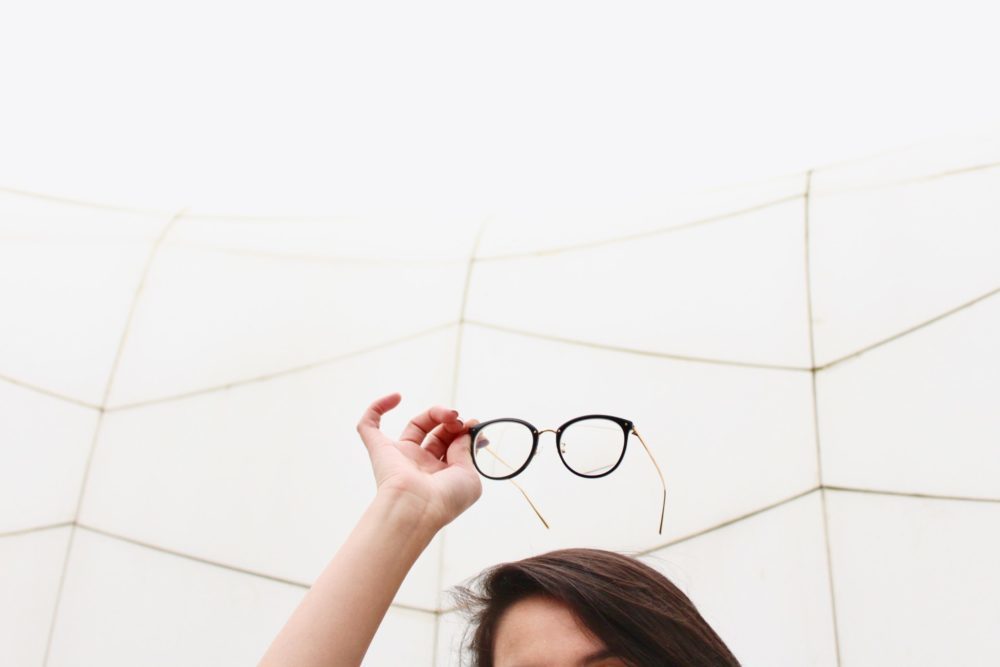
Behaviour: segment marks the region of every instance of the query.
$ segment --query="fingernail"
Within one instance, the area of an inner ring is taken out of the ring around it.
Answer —
[[[457,410],[451,410],[451,414],[452,418],[457,418],[457,417],[459,413]]]

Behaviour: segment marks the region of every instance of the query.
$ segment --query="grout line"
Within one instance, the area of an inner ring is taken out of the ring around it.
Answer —
[[[219,562],[156,545],[88,525],[78,523],[77,527],[94,534],[157,552],[166,555],[179,558],[224,570],[306,590],[311,588],[310,584]],[[432,614],[436,611],[416,606],[393,602],[390,606],[395,608]]]
[[[78,519],[81,507],[86,480],[89,475],[89,470],[100,432],[105,413],[103,409],[99,409],[89,449],[89,453],[77,497],[77,501],[69,539],[67,543],[66,552],[60,575],[52,618],[50,624],[42,666],[46,667],[51,649],[58,614],[61,604],[64,585],[70,561],[70,557],[78,526]]]
[[[151,247],[148,258],[133,298],[110,372],[101,404],[102,408],[106,409],[111,392],[123,354],[139,302],[143,293],[154,262],[158,252],[170,232],[185,213],[182,209],[174,215],[164,227],[160,235]]]
[[[889,496],[936,500],[975,502],[1000,503],[1000,498],[982,498],[888,491],[837,486],[824,485],[810,488],[784,499],[698,531],[640,551],[629,553],[634,557],[642,557],[672,546],[706,535],[785,505],[816,492],[832,491],[852,493],[861,493],[884,496]],[[438,612],[441,615],[458,611],[457,607],[441,608]]]
[[[807,317],[807,327],[809,342],[810,366],[810,374],[811,378],[815,449],[817,468],[817,482],[821,487],[823,483],[822,464],[818,418],[818,402],[816,380],[817,371],[816,367],[813,305],[812,300],[811,259],[810,210],[811,200],[810,195],[812,171],[808,171],[807,175],[804,211],[804,257]]]
[[[780,507],[818,491],[822,488],[814,486],[786,498],[762,507],[695,532],[631,554],[636,557],[644,556],[665,548],[672,546],[703,536],[747,519]]]
[[[570,339],[558,336],[527,331],[490,323],[466,319],[465,323],[502,332],[555,342],[594,348],[614,352],[618,352],[669,360],[757,369],[800,372],[808,372],[812,369],[806,367],[801,367],[715,359],[687,356],[643,350],[586,341]]]
[[[441,324],[404,336],[370,346],[287,369],[249,378],[232,381],[228,383],[182,393],[106,407],[106,411],[114,412],[181,400],[211,393],[218,392],[258,382],[262,382],[281,377],[307,371],[382,349],[414,340],[456,326],[456,322],[452,321]]]
[[[994,161],[965,167],[957,168],[947,171],[931,175],[927,175],[919,178],[921,180],[930,180],[955,176],[981,171],[991,170],[1000,166],[1000,161]]]
[[[457,401],[457,390],[459,375],[460,360],[465,324],[467,322],[466,315],[471,282],[479,246],[488,221],[482,222],[476,236],[467,263],[458,323],[459,327],[455,350],[451,391],[451,405]]]
[[[449,405],[455,406],[457,398],[457,390],[460,371],[461,354],[466,318],[465,319],[472,275],[478,249],[489,219],[481,222],[467,261],[467,266],[460,310],[453,362],[450,401]],[[434,634],[432,642],[432,666],[437,665],[438,657],[443,585],[447,526],[439,532],[438,563],[436,582],[435,601]]]
[[[716,531],[747,519],[780,507],[818,491],[831,491],[923,499],[971,502],[1000,503],[1000,498],[984,498],[890,491],[838,486],[823,485],[813,487],[781,500],[695,532],[643,550],[632,553],[633,556],[640,557],[690,540]],[[442,610],[442,614],[453,610]]]
[[[826,490],[821,488],[820,497],[823,528],[828,578],[828,585],[830,594],[832,626],[837,666],[841,665],[842,659],[841,654],[839,632],[839,623],[837,609],[834,571],[827,505]]]
[[[5,532],[0,532],[0,539],[9,537],[13,537],[66,527],[70,527],[75,524],[71,521],[35,526],[21,529],[17,529]]]
[[[57,588],[55,601],[50,621],[45,650],[43,657],[42,667],[46,667],[48,663],[54,637],[54,633],[61,604],[66,577],[72,549],[77,529],[75,523],[71,529],[67,544],[63,563]]]
[[[680,231],[708,224],[727,220],[797,200],[802,197],[802,194],[795,194],[749,207],[683,223],[616,237],[526,252],[519,252],[477,257],[477,262],[530,258],[536,258],[576,251],[620,243],[633,241]]]
[[[441,624],[441,618],[442,614],[440,608],[440,582],[437,593],[438,597],[435,601],[435,608],[433,615],[432,659],[431,666],[436,667],[439,648],[439,636]],[[440,546],[443,551],[443,538]],[[439,563],[439,573],[440,571],[440,561]]]
[[[1000,162],[989,162],[955,169],[891,181],[844,187],[818,192],[816,196],[835,196],[860,192],[881,190],[928,182],[978,172],[991,170],[1000,167]]]
[[[128,314],[110,371],[101,402],[101,409],[87,459],[77,499],[74,522],[78,522],[90,475],[91,468],[97,446],[98,438],[102,425],[107,403],[128,336],[137,306],[157,252],[170,230],[183,214],[182,210],[173,216],[163,228],[160,235],[152,245],[144,268],[135,291]]]
[[[104,407],[107,401],[135,311],[138,302],[157,251],[169,231],[182,215],[183,210],[174,214],[164,226],[159,237],[152,245],[132,301],[127,318],[106,385],[81,482],[76,504],[73,523],[78,525],[80,513],[105,412]],[[76,531],[75,526],[71,533],[58,589],[55,609],[47,642],[43,666],[47,665],[48,658],[51,648],[58,611],[62,596],[63,586],[70,561],[70,554]]]
[[[815,347],[814,323],[812,297],[811,266],[811,252],[810,219],[812,171],[806,173],[806,192],[804,198],[804,242],[805,274],[810,362],[812,369],[810,373],[813,422],[817,477],[817,481],[821,489],[820,493],[824,541],[827,565],[828,582],[831,604],[831,614],[836,663],[839,667],[842,661],[841,656],[831,549],[831,543],[827,516],[826,495],[822,489],[823,481],[823,464],[819,423],[819,417]]]
[[[190,220],[201,221],[255,223],[356,223],[366,219],[358,215],[346,213],[338,215],[334,214],[327,215],[279,214],[264,214],[260,215],[248,214],[204,213],[193,212],[187,216]]]
[[[45,201],[60,204],[71,205],[108,211],[113,211],[160,217],[174,215],[169,212],[160,210],[144,209],[108,204],[100,203],[25,190],[17,188],[4,187],[0,186],[0,193]]]
[[[192,212],[185,215],[185,219],[198,220],[257,222],[356,222],[359,216],[345,215],[336,216],[272,215],[218,214]],[[1,193],[69,205],[154,216],[171,215],[164,210],[144,209],[89,201],[9,187],[0,186]],[[818,193],[824,195],[867,189],[876,189],[953,176],[1000,167],[1000,162],[988,162],[880,184]],[[843,168],[852,165],[861,165],[870,161],[916,148],[911,145],[887,149],[882,152],[854,159],[814,166],[810,171],[819,172]],[[779,177],[755,183],[741,183],[724,186],[721,191],[766,183]],[[690,191],[685,194],[711,196],[720,190],[705,191]],[[640,233],[646,235],[670,231],[672,227]],[[504,254],[480,259],[479,260],[508,258]],[[712,219],[684,224],[688,226],[701,222],[708,222]],[[619,239],[610,239],[605,242],[613,242]],[[798,198],[798,194],[788,199]],[[571,249],[577,246],[566,246]],[[729,215],[741,214],[737,212]]]
[[[394,266],[427,267],[437,267],[461,264],[466,262],[464,258],[419,259],[402,259],[366,257],[333,256],[313,255],[305,253],[288,253],[272,252],[216,245],[207,243],[184,241],[172,243],[174,247],[190,248],[226,254],[284,261],[291,261],[332,265]]]
[[[867,346],[859,350],[824,364],[815,368],[815,371],[822,371],[859,356],[931,325],[990,298],[1000,294],[1000,286],[992,290],[921,323],[917,324],[889,337]]]
[[[309,585],[304,583],[243,568],[229,565],[156,545],[81,523],[77,523],[78,527],[89,532],[168,555],[182,558],[191,561],[263,579],[304,589],[308,589]]]
[[[854,487],[848,487],[836,485],[825,485],[823,488],[830,491],[899,497],[932,500],[939,500],[965,502],[996,503],[1000,503],[1000,497],[996,498],[965,496],[948,495],[925,493],[870,489]]]
[[[0,380],[14,385],[24,389],[80,406],[81,407],[97,410],[101,409],[100,405],[90,403],[43,388],[31,384],[11,377],[0,375]]]

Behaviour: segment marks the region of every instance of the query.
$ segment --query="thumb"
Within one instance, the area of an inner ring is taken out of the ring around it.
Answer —
[[[460,467],[479,475],[473,463],[471,453],[471,435],[467,432],[461,436],[455,439],[449,446],[447,450],[445,459],[448,464]],[[468,424],[472,427],[477,422],[473,421]]]

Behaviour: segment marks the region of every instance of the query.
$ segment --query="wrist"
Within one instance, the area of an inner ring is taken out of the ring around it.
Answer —
[[[372,508],[379,512],[394,529],[424,537],[429,542],[447,523],[429,500],[409,490],[394,488],[379,488],[372,503]]]

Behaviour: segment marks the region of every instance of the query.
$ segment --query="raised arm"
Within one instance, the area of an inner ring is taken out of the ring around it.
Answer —
[[[462,423],[457,411],[436,405],[410,420],[398,441],[380,431],[380,416],[400,404],[400,394],[391,394],[373,402],[356,427],[369,454],[377,486],[376,496],[343,545],[313,585],[259,663],[260,667],[346,667],[359,665],[404,577],[437,532],[475,502],[482,493],[481,481],[471,461],[467,431],[474,422]]]

